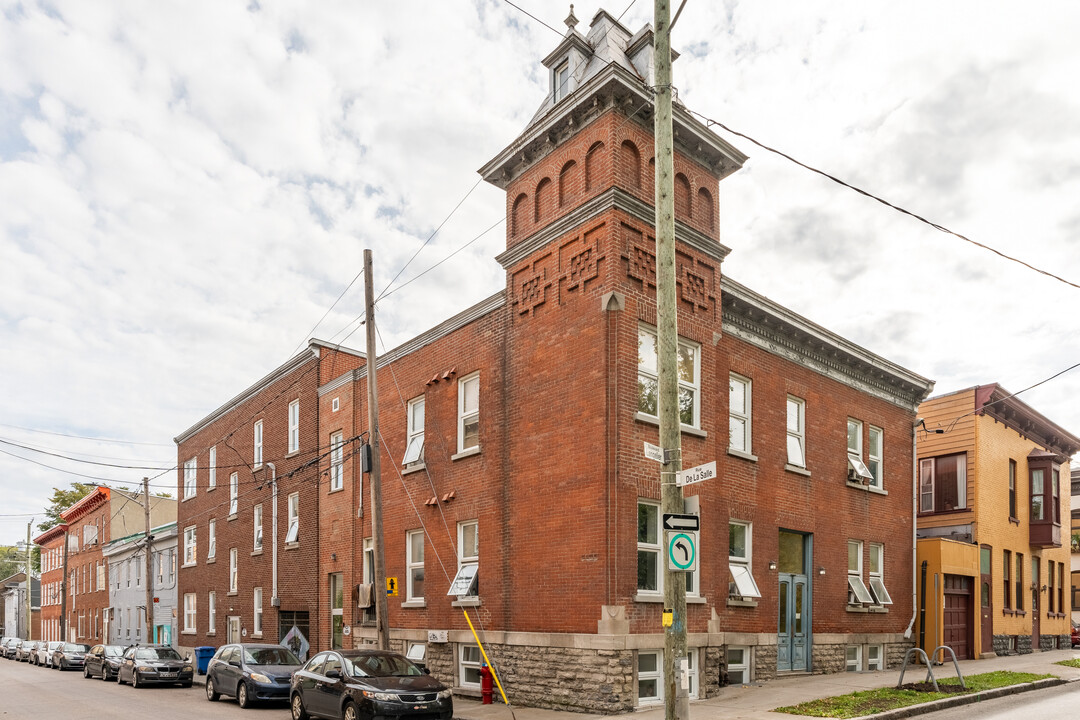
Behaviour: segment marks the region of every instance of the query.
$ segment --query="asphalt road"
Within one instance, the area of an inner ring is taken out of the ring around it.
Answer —
[[[1080,717],[1080,683],[1074,682],[1064,685],[1036,691],[1026,692],[936,712],[926,716],[930,720],[970,720],[974,718],[981,720],[1016,720],[1020,718],[1050,718],[1063,720]]]
[[[130,685],[120,686],[113,682],[84,678],[81,671],[57,671],[0,658],[0,717],[4,720],[40,720],[44,718],[93,717],[117,720],[224,720],[244,718],[248,720],[287,720],[289,713],[286,703],[262,706],[247,710],[240,709],[232,698],[224,698],[212,704],[206,699],[204,688],[197,684],[191,688],[169,687],[153,687],[134,689]]]

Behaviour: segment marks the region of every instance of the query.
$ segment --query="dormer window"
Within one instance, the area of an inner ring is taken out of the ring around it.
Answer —
[[[569,65],[569,61],[564,61],[555,68],[553,72],[553,94],[554,102],[558,102],[568,94],[570,74]]]

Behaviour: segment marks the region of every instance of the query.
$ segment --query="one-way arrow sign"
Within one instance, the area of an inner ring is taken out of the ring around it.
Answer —
[[[664,513],[662,518],[664,530],[686,530],[695,531],[699,530],[699,516],[688,514],[668,514]]]

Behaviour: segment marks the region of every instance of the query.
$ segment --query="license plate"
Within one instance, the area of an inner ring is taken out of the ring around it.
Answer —
[[[160,676],[165,678],[169,678],[176,677],[177,673],[165,672],[161,673],[160,672]]]

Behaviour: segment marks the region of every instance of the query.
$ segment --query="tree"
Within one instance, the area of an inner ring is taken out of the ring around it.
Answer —
[[[25,557],[20,548],[13,546],[0,546],[0,579],[6,578],[26,570]],[[31,557],[31,573],[40,572],[40,548],[33,546]]]
[[[45,511],[46,520],[36,526],[40,532],[44,532],[58,523],[62,522],[61,513],[76,503],[95,489],[98,485],[77,482],[73,482],[70,488],[65,489],[59,488],[53,488],[53,492]]]

